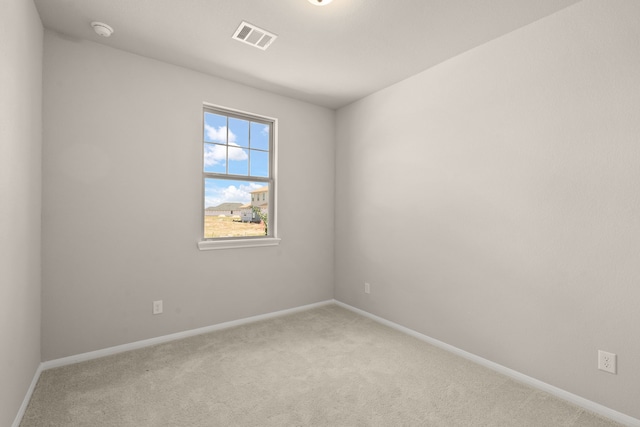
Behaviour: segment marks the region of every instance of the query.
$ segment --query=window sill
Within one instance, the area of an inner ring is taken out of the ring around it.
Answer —
[[[202,251],[207,250],[230,249],[254,247],[277,246],[281,239],[273,237],[267,237],[269,238],[233,240],[204,240],[198,242],[198,248]]]

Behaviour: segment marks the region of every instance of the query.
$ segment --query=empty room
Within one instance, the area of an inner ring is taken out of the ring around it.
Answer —
[[[0,0],[0,426],[640,426],[640,0]]]

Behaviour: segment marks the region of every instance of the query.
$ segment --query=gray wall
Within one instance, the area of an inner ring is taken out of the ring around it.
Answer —
[[[466,53],[342,109],[337,113],[336,244],[336,298],[455,346],[640,419],[640,221],[640,52],[639,1],[627,0],[611,2],[587,0]],[[613,375],[596,370],[597,348],[618,354],[619,374]],[[371,295],[363,294],[364,281],[371,282]]]
[[[41,115],[43,29],[33,2],[21,0],[3,0],[0,15],[0,425],[9,426],[13,422],[40,362],[40,300],[41,284],[40,241],[42,120]]]
[[[43,206],[43,361],[325,300],[333,298],[333,268],[334,145],[335,113],[330,110],[250,88],[87,41],[73,40],[45,31]],[[278,229],[283,242],[276,247],[210,251],[199,251],[196,244],[202,235],[201,110],[204,101],[279,119]],[[298,198],[313,187],[320,209],[312,209]],[[164,300],[164,315],[151,316],[152,300]]]

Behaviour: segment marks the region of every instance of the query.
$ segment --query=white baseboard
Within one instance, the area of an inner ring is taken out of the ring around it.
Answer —
[[[225,322],[218,324],[148,339],[89,352],[43,362],[43,370],[64,366],[111,355],[164,343],[198,335],[215,331],[268,319],[311,309],[322,306],[333,304],[335,300],[328,300],[321,302],[302,306],[231,321]]]
[[[20,424],[25,413],[30,400],[41,374],[43,370],[43,365],[44,364],[40,363],[34,375],[34,376],[21,405],[12,425],[12,427],[19,427]]]
[[[453,346],[347,304],[334,299],[321,302],[218,324],[112,347],[44,362],[39,365],[12,427],[18,427],[25,412],[41,373],[45,370],[68,365],[154,345],[181,339],[206,333],[299,312],[327,305],[334,304],[369,318],[373,320],[481,365],[535,388],[546,392],[597,414],[631,427],[640,427],[640,420],[614,410],[556,387]]]
[[[361,315],[433,345],[500,373],[520,382],[553,395],[595,413],[630,427],[640,427],[640,420],[632,417],[571,393],[501,365],[438,340],[365,311],[336,300],[335,303],[339,306]]]
[[[76,355],[43,362],[39,365],[21,406],[11,427],[19,427],[35,388],[42,372],[46,370],[81,362],[154,345],[181,339],[206,333],[268,319],[299,312],[323,306],[334,304],[335,300],[331,299],[325,301],[264,314],[222,323],[163,336],[112,347]]]

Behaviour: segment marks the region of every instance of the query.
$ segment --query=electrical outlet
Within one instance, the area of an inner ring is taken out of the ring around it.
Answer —
[[[617,355],[615,354],[600,350],[598,350],[598,369],[607,372],[614,374],[618,373],[617,372]]]
[[[366,294],[370,294],[370,284],[366,282],[364,284],[364,291]]]
[[[153,313],[154,315],[163,313],[163,301],[161,300],[156,300],[158,301],[153,301]]]

